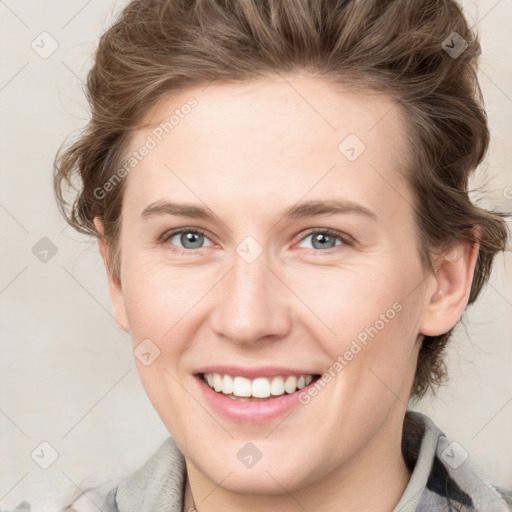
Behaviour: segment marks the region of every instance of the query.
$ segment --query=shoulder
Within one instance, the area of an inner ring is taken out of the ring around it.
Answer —
[[[79,485],[80,489],[70,488],[50,491],[46,492],[36,500],[24,500],[15,506],[7,509],[0,506],[0,512],[98,512],[99,509],[103,512],[118,512],[115,503],[115,496],[117,489],[117,480],[110,480],[106,482],[97,482],[87,486],[83,485]]]
[[[100,510],[103,512],[118,512],[115,499],[117,491],[117,483],[108,482],[85,491],[78,496],[71,497],[68,501],[70,503],[60,512],[96,512]]]
[[[109,482],[94,488],[80,496],[66,512],[96,512],[100,510],[104,512],[134,511],[139,512],[152,512],[156,510],[182,510],[183,486],[185,479],[186,468],[184,458],[172,437],[167,437],[148,459],[135,471],[114,482]]]
[[[509,508],[510,511],[512,511],[512,487],[508,488],[501,487],[497,486],[494,487],[496,491],[502,498],[505,502]]]
[[[5,509],[0,505],[0,512],[99,512],[116,512],[130,510],[137,510],[137,512],[155,510],[162,506],[161,510],[173,508],[167,505],[180,505],[182,498],[182,492],[186,469],[184,459],[172,437],[168,437],[140,468],[135,471],[127,471],[107,480],[99,481],[97,477],[88,478],[78,483],[76,488],[53,492],[40,497],[36,502],[23,501],[13,508]]]
[[[420,413],[410,411],[407,422],[423,426],[422,430],[417,428],[408,443],[416,448],[413,452],[414,466],[411,482],[416,478],[417,487],[416,491],[421,490],[415,511],[420,512],[434,510],[454,510],[477,512],[507,512],[511,511],[510,504],[511,492],[497,487],[490,482],[478,469],[471,460],[468,453],[462,445],[449,439],[429,417]]]

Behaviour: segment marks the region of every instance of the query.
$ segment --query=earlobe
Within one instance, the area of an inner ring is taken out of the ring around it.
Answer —
[[[435,277],[436,289],[426,297],[427,301],[420,323],[420,333],[427,336],[437,336],[445,333],[455,326],[463,314],[469,299],[479,248],[479,244],[468,240],[457,244],[439,258],[435,271]]]
[[[113,274],[112,270],[110,249],[107,242],[103,236],[104,232],[102,220],[95,216],[94,223],[97,230],[101,235],[98,239],[98,247],[107,272],[109,290],[114,313],[114,317],[119,327],[129,334],[130,330],[120,280]]]

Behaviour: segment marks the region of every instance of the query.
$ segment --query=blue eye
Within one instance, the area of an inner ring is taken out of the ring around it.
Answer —
[[[202,230],[195,228],[180,228],[167,233],[162,236],[161,244],[169,244],[174,247],[177,252],[184,254],[194,254],[194,250],[199,249],[213,245]],[[340,232],[324,228],[316,228],[303,235],[300,241],[302,242],[312,236],[312,249],[316,249],[316,252],[324,252],[329,254],[335,247],[344,246],[352,246],[353,243],[349,236]],[[204,246],[205,241],[210,242]]]
[[[164,236],[163,243],[170,243],[173,245],[178,245],[174,242],[172,240],[176,238],[185,250],[180,252],[186,252],[202,248],[202,244],[208,239],[202,231],[195,228],[189,228],[183,229],[173,231]],[[208,245],[212,245],[211,243]]]
[[[342,233],[332,230],[323,228],[325,229],[316,229],[306,234],[301,240],[302,242],[308,238],[312,237],[312,245],[313,249],[317,249],[321,252],[327,252],[341,245],[351,245],[351,242]],[[335,242],[339,240],[339,244]]]

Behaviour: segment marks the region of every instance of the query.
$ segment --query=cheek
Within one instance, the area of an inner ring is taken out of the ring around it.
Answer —
[[[172,330],[194,309],[204,296],[208,288],[208,281],[206,276],[191,267],[187,268],[177,268],[152,260],[147,262],[139,259],[132,262],[127,261],[125,268],[125,281],[123,285],[123,293],[127,315],[133,336],[154,337],[156,342],[172,335]]]
[[[317,337],[332,341],[332,347],[344,348],[339,342],[358,338],[362,341],[372,333],[389,331],[398,327],[403,328],[407,323],[408,316],[401,313],[406,309],[410,309],[416,299],[410,293],[421,279],[418,267],[405,261],[401,264],[390,261],[348,267],[312,269],[300,272],[300,278],[291,274],[286,277],[292,289],[304,304],[302,319],[317,327],[315,333]]]
[[[144,352],[149,352],[155,359],[147,366],[142,360],[136,360],[137,369],[147,395],[153,406],[168,429],[174,433],[183,431],[182,418],[201,417],[201,410],[189,394],[183,391],[190,383],[183,380],[182,369],[180,365],[191,338],[189,321],[197,311],[194,307],[206,292],[198,283],[202,280],[192,268],[184,269],[172,268],[153,259],[133,256],[125,259],[123,291],[128,319],[130,324],[133,346],[136,351],[139,344],[145,347]],[[176,409],[180,409],[180,415],[173,414]],[[150,340],[157,348],[150,344],[145,340]]]
[[[415,359],[414,349],[421,309],[421,296],[417,286],[421,279],[421,268],[414,262],[388,260],[380,266],[368,266],[351,269],[332,269],[327,274],[303,275],[300,280],[294,280],[294,289],[299,297],[307,297],[306,303],[310,312],[303,314],[302,319],[309,327],[311,334],[321,345],[332,361],[331,368],[336,388],[350,401],[357,403],[366,409],[370,406],[379,408],[394,398],[394,394],[400,390],[404,379],[413,370]]]
[[[397,314],[397,304],[410,309],[408,295],[421,279],[418,269],[408,261],[398,262],[383,258],[364,264],[334,267],[307,265],[284,267],[278,272],[282,281],[275,279],[275,285],[282,288],[289,312],[295,312],[294,316],[311,329],[314,337],[324,341],[334,358],[347,349],[345,345],[355,339],[362,341],[372,336],[376,329],[383,334],[404,325],[404,313]],[[221,307],[221,304],[211,304],[206,296],[224,273],[223,269],[210,267],[178,266],[168,264],[165,260],[146,257],[142,254],[133,254],[124,259],[123,293],[126,310],[132,333],[138,337],[154,337],[158,340],[172,336],[172,331],[187,315],[189,320],[201,313],[201,301],[206,299],[210,307]]]

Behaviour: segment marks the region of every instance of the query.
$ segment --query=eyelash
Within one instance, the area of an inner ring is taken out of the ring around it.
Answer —
[[[350,247],[355,245],[355,241],[347,235],[341,232],[327,228],[315,228],[306,232],[299,240],[300,242],[312,235],[319,233],[325,234],[338,239],[343,243],[328,250],[320,250],[310,249],[308,250],[317,253],[330,255],[332,254],[344,246],[348,246]],[[206,236],[206,233],[200,229],[192,227],[188,228],[181,228],[170,231],[163,234],[159,241],[162,245],[166,245],[171,238],[177,234],[184,233],[194,233],[204,235]],[[197,249],[184,249],[174,246],[172,250],[185,255],[193,255]]]

